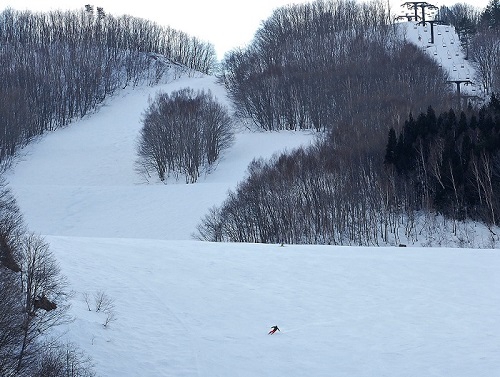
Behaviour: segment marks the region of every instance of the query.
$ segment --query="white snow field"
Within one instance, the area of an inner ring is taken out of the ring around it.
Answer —
[[[351,377],[400,376],[500,376],[500,273],[500,254],[493,250],[458,250],[439,248],[368,248],[321,246],[292,246],[206,243],[194,241],[69,237],[52,236],[47,239],[76,291],[72,312],[77,320],[69,326],[69,336],[93,358],[101,376],[157,377],[162,376],[249,376],[347,376]],[[115,300],[116,321],[104,329],[105,314],[88,311],[82,295],[85,291],[91,295],[101,290]],[[272,325],[279,326],[281,333],[266,335]]]
[[[157,87],[141,87],[118,94],[96,113],[46,137],[40,142],[27,148],[24,161],[15,167],[15,174],[8,178],[32,230],[48,235],[175,239],[190,239],[196,227],[209,208],[223,201],[229,189],[234,189],[238,181],[244,178],[248,164],[256,157],[270,157],[273,153],[308,144],[314,140],[313,132],[294,132],[270,133],[240,132],[236,134],[235,143],[212,174],[202,177],[196,184],[186,185],[182,179],[177,184],[147,183],[144,177],[135,170],[136,153],[142,114],[148,105],[148,98],[153,97],[159,91],[171,91],[187,87],[209,90],[223,103],[227,103],[224,89],[217,85],[213,77],[185,77]]]
[[[45,236],[74,292],[71,311],[75,321],[61,329],[61,336],[74,342],[92,358],[100,377],[238,377],[366,376],[407,377],[439,376],[446,377],[500,376],[500,255],[497,250],[485,249],[307,246],[213,243],[192,240],[191,234],[208,209],[224,200],[227,191],[244,178],[247,165],[255,157],[269,157],[275,152],[312,142],[315,135],[304,133],[264,133],[238,132],[234,146],[225,155],[214,173],[194,184],[146,182],[134,169],[135,147],[148,97],[160,89],[172,90],[184,87],[208,88],[224,102],[224,92],[211,77],[183,78],[162,86],[124,91],[112,98],[98,112],[45,137],[25,150],[26,155],[7,176],[30,230]],[[106,313],[96,313],[92,297],[100,291],[114,301],[116,318],[105,327]],[[274,335],[266,335],[273,324],[282,330]],[[92,312],[88,310],[83,294],[89,294]]]

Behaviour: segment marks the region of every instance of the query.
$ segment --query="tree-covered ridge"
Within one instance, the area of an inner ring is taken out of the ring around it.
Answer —
[[[279,243],[322,243],[346,245],[377,245],[381,243],[397,243],[402,238],[412,241],[435,237],[441,226],[447,227],[446,220],[451,219],[447,236],[465,237],[460,242],[467,243],[465,220],[479,220],[491,225],[497,225],[500,209],[500,103],[494,95],[489,104],[478,110],[470,109],[457,115],[453,109],[437,115],[431,107],[415,119],[410,116],[399,134],[391,128],[387,145],[377,150],[368,144],[339,144],[333,139],[324,140],[312,147],[277,156],[269,161],[255,160],[250,167],[248,179],[240,184],[219,207],[214,207],[202,221],[198,228],[198,237],[205,240],[219,241]],[[442,214],[443,223],[438,222],[436,214]]]
[[[433,60],[415,47],[404,42],[390,25],[391,21],[384,5],[376,1],[362,3],[350,0],[320,1],[277,9],[256,33],[254,39],[247,49],[234,51],[227,55],[223,63],[224,73],[222,78],[239,116],[248,119],[263,130],[296,129],[312,129],[323,131],[344,125],[342,132],[353,129],[380,127],[385,130],[387,120],[391,124],[414,108],[425,109],[429,103],[439,103],[444,101],[447,94],[446,75]]]
[[[471,108],[458,114],[452,109],[437,115],[431,107],[415,119],[410,115],[398,136],[394,129],[390,129],[385,158],[386,166],[395,170],[400,179],[411,182],[418,194],[420,208],[433,210],[457,219],[470,218],[497,225],[499,218],[500,200],[500,102],[493,94],[489,103],[478,110]]]
[[[464,3],[459,3],[449,6],[441,6],[438,11],[436,17],[438,21],[454,26],[460,37],[472,34],[482,30],[500,28],[500,0],[491,0],[483,10],[472,5]]]
[[[7,9],[0,13],[0,41],[2,45],[18,45],[23,48],[29,46],[35,49],[43,49],[54,44],[76,49],[84,47],[93,48],[99,47],[111,50],[115,53],[124,51],[154,53],[162,55],[174,62],[181,64],[191,69],[205,73],[211,73],[215,63],[215,50],[212,44],[191,36],[186,33],[167,26],[161,26],[152,21],[127,15],[118,17],[108,14],[100,7],[95,13],[92,6],[86,6],[85,10],[75,11],[53,11],[46,13],[37,13],[29,11],[18,11]]]
[[[214,241],[308,243],[319,243],[373,245],[396,242],[403,236],[409,239],[417,238],[415,192],[409,184],[396,182],[384,168],[384,153],[388,128],[399,129],[408,112],[425,110],[431,103],[439,109],[449,108],[451,98],[446,74],[433,59],[413,45],[398,37],[388,25],[381,4],[376,2],[363,4],[340,0],[336,1],[322,1],[279,9],[266,21],[249,48],[229,55],[225,62],[225,84],[241,116],[248,118],[265,130],[307,128],[324,131],[325,138],[314,147],[275,157],[270,161],[257,161],[249,168],[249,178],[238,186],[221,206],[213,209],[202,221],[198,229],[199,238]]]
[[[215,51],[212,45],[170,28],[161,27],[149,21],[128,16],[116,18],[101,11],[94,13],[91,7],[80,11],[57,11],[46,13],[21,12],[8,9],[0,13],[0,134],[0,162],[5,163],[15,154],[16,150],[38,135],[66,124],[76,117],[81,117],[91,111],[109,95],[128,85],[136,85],[141,82],[152,84],[157,83],[172,66],[181,67],[211,73],[215,60]]]

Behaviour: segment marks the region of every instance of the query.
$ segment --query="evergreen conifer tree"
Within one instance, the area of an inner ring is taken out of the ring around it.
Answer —
[[[389,165],[393,165],[396,163],[397,155],[397,139],[396,134],[394,128],[390,127],[392,128],[389,131],[388,140],[384,162],[384,164]]]
[[[489,28],[493,28],[497,29],[500,28],[500,0],[491,0],[482,14],[481,19],[485,25]]]

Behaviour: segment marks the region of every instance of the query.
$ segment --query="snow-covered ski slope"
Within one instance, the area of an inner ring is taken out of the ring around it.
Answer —
[[[196,77],[186,76],[156,87],[141,87],[124,91],[109,100],[98,112],[48,136],[38,143],[26,148],[26,158],[15,167],[15,174],[8,177],[32,230],[47,235],[87,236],[133,238],[178,239],[189,240],[200,220],[212,206],[220,204],[225,198],[229,189],[234,189],[237,183],[244,178],[248,164],[255,158],[268,158],[274,153],[310,143],[316,138],[312,132],[276,132],[267,134],[244,131],[237,132],[234,146],[228,151],[213,173],[200,178],[196,184],[186,185],[182,180],[164,185],[154,180],[150,183],[135,170],[136,150],[142,114],[148,105],[148,99],[160,91],[168,92],[189,86],[196,90],[210,90],[222,103],[228,104],[224,88],[215,83],[215,77],[200,76]]]
[[[30,229],[45,236],[74,292],[71,313],[76,320],[60,331],[92,357],[100,377],[304,377],[345,377],[500,376],[500,254],[495,250],[477,249],[307,246],[204,243],[189,238],[201,216],[224,199],[226,191],[243,179],[247,165],[255,157],[266,157],[279,150],[310,143],[315,136],[302,133],[238,133],[233,147],[229,150],[215,172],[195,184],[146,182],[134,170],[135,150],[141,115],[150,96],[160,89],[168,91],[185,87],[210,89],[222,101],[226,101],[224,90],[210,77],[186,77],[155,88],[142,87],[119,93],[97,112],[28,146],[24,158],[7,177]],[[101,291],[115,301],[115,319],[105,329],[106,314],[94,312],[93,295]],[[282,331],[271,336],[267,334],[272,325],[278,325]],[[88,311],[83,294],[88,293],[93,311]]]
[[[500,376],[500,273],[500,255],[497,251],[436,248],[377,248],[203,243],[194,241],[174,241],[77,237],[47,237],[76,293],[72,311],[77,320],[69,326],[69,336],[94,358],[101,376],[110,377],[332,377],[410,377],[435,376],[445,377]],[[88,311],[82,295],[85,291],[91,295],[101,290],[115,300],[116,321],[104,329],[105,314]],[[266,335],[274,324],[282,330],[274,335]]]
[[[459,38],[453,26],[436,24],[434,26],[434,43],[432,43],[431,30],[431,24],[427,23],[424,25],[413,21],[408,22],[403,22],[398,24],[407,40],[415,44],[437,61],[438,64],[448,73],[450,81],[469,81],[473,84],[467,83],[460,84],[461,93],[470,96],[482,96],[483,91],[481,85],[476,81],[474,68],[466,58],[465,53],[461,47]],[[456,83],[450,83],[451,90],[456,91]]]

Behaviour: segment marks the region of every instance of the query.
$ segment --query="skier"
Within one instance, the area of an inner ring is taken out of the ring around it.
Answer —
[[[270,331],[269,331],[268,335],[272,335],[273,334],[277,331],[279,331],[281,330],[277,327],[279,326],[272,326]]]

